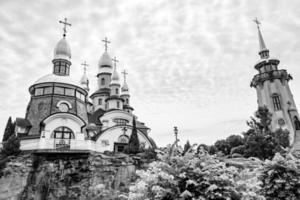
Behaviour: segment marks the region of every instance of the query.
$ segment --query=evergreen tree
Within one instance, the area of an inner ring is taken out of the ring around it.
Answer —
[[[185,154],[191,147],[191,146],[188,140],[187,140],[186,144],[184,146],[183,155],[185,155]]]
[[[2,142],[4,142],[8,140],[14,133],[14,128],[15,126],[13,125],[11,117],[9,117],[7,122],[5,130],[3,135]]]
[[[140,148],[140,144],[137,133],[136,122],[134,117],[133,119],[133,126],[132,133],[129,140],[128,147],[128,153],[132,153],[135,154],[139,152]]]
[[[20,153],[20,142],[19,138],[15,135],[12,135],[7,141],[3,142],[3,146],[2,153],[7,156],[12,155],[16,155]]]

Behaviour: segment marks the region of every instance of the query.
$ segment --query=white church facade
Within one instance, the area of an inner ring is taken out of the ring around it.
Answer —
[[[145,124],[137,120],[137,116],[133,114],[133,109],[130,104],[130,97],[128,85],[126,81],[126,72],[124,72],[124,80],[122,84],[117,70],[116,59],[112,60],[107,51],[107,39],[104,40],[105,44],[105,51],[100,58],[97,68],[98,89],[89,96],[89,82],[85,70],[82,77],[76,80],[70,76],[71,66],[71,49],[66,39],[66,26],[69,25],[66,20],[60,22],[64,24],[64,36],[57,44],[54,50],[54,57],[52,61],[52,73],[44,76],[37,80],[29,89],[31,97],[27,107],[25,118],[16,118],[16,131],[21,140],[21,150],[56,151],[94,151],[98,152],[111,151],[123,152],[128,144],[133,129],[136,130],[141,149],[155,148],[156,146],[153,140],[148,136],[150,129]]]
[[[299,116],[293,96],[289,86],[289,81],[292,80],[292,76],[284,69],[279,69],[278,66],[280,62],[277,58],[270,57],[269,52],[266,46],[260,30],[259,23],[256,18],[255,22],[257,23],[259,43],[259,50],[260,60],[255,64],[255,68],[259,73],[253,77],[251,83],[251,87],[255,88],[257,93],[257,97],[258,107],[266,106],[272,115],[271,128],[274,131],[280,128],[282,129],[286,129],[289,131],[289,135],[290,143],[294,150],[300,150],[300,125]]]

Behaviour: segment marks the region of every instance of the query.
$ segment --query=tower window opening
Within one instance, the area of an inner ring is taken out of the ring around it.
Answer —
[[[121,107],[120,106],[120,102],[118,100],[117,102],[117,108]]]
[[[294,116],[294,120],[295,130],[300,130],[300,122],[298,118],[296,117],[298,116]]]
[[[117,88],[115,89],[117,96],[119,93],[119,89]]]
[[[102,98],[98,99],[98,104],[101,105],[102,105],[102,99],[100,99]]]
[[[103,77],[101,80],[101,85],[105,85],[105,79]]]
[[[281,105],[279,95],[276,94],[272,96],[273,103],[275,111],[276,110],[281,110]]]
[[[126,99],[126,104],[129,104],[129,99]]]

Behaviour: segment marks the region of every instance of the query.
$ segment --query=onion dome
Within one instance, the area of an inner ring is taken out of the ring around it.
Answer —
[[[129,88],[127,82],[124,82],[123,87],[122,85],[122,90],[123,92],[128,91],[129,91]]]
[[[110,85],[116,84],[120,85],[120,80],[119,75],[116,69],[116,67],[115,67],[111,77],[111,81]]]
[[[66,39],[65,38],[64,36],[57,44],[54,50],[54,59],[63,59],[70,60],[71,58],[71,49]]]
[[[112,60],[108,53],[106,52],[104,52],[101,57],[98,63],[99,68],[104,67],[108,67],[112,68],[113,65]]]

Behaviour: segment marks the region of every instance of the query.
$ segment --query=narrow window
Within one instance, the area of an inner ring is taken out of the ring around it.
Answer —
[[[120,94],[119,93],[119,89],[117,88],[114,90],[116,91],[116,95]]]
[[[129,104],[129,99],[126,99],[126,104]]]
[[[105,85],[105,79],[103,77],[101,80],[101,85]]]
[[[121,107],[120,106],[120,102],[118,100],[117,102],[117,108]]]
[[[102,98],[98,99],[98,105],[102,105],[102,99],[100,99]]]
[[[276,110],[281,110],[281,105],[279,95],[276,94],[272,96],[273,103],[275,111]]]
[[[296,117],[298,116],[294,116],[294,122],[295,128],[296,130],[300,130],[300,122],[298,118]]]

